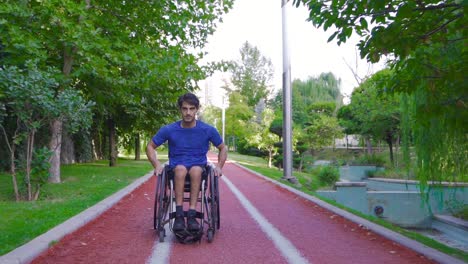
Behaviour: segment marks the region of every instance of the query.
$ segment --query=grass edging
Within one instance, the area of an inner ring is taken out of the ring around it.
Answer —
[[[370,230],[382,236],[405,246],[427,257],[440,263],[467,263],[459,258],[468,259],[466,255],[461,255],[453,251],[448,254],[440,251],[428,245],[426,245],[427,241],[420,241],[416,240],[417,235],[407,231],[403,231],[400,233],[373,221],[372,219],[367,219],[349,211],[353,211],[344,208],[340,208],[320,198],[304,192],[295,188],[291,185],[286,184],[259,173],[239,164],[238,162],[232,163],[242,168],[287,190],[292,192],[299,196],[317,204],[322,207],[355,223],[361,224]],[[453,254],[455,256],[449,255],[449,254]],[[434,243],[438,243],[435,240]]]
[[[148,180],[153,176],[153,171],[133,181],[130,185],[129,185],[87,209],[37,237],[27,243],[0,257],[0,263],[28,263],[38,256],[43,252],[48,249],[50,245],[55,243],[68,234],[73,232],[96,218],[123,198]]]

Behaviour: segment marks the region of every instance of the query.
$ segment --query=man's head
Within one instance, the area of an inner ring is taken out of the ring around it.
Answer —
[[[191,127],[195,125],[196,119],[196,115],[198,111],[199,107],[199,100],[194,94],[190,93],[187,93],[179,97],[178,102],[180,112],[181,112],[183,124],[184,127]]]
[[[183,102],[186,102],[187,104],[195,106],[195,107],[198,111],[200,105],[199,104],[199,100],[196,95],[195,95],[192,93],[187,93],[183,95],[182,95],[178,98],[178,102],[179,110],[182,106]]]

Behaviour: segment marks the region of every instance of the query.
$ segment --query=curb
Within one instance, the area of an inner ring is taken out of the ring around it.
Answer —
[[[43,234],[35,238],[29,242],[0,257],[0,264],[20,264],[29,263],[49,248],[50,244],[58,241],[66,235],[75,231],[95,219],[107,210],[148,180],[153,176],[153,172],[151,172],[137,179],[129,185],[80,213],[62,223]]]
[[[327,203],[311,195],[302,192],[289,186],[251,170],[233,161],[233,164],[243,169],[275,184],[283,188],[328,210],[347,219],[348,220],[361,225],[378,234],[386,238],[402,245],[430,259],[443,264],[464,264],[464,261],[441,252],[393,231],[344,210]]]

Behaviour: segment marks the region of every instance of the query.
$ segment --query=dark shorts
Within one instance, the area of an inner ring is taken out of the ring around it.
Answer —
[[[197,164],[189,166],[186,166],[182,164],[180,164],[170,167],[171,170],[174,170],[176,166],[181,165],[185,167],[186,167],[187,171],[190,171],[191,168],[197,166],[201,167],[205,173],[206,169],[207,164]]]
[[[184,166],[187,168],[187,174],[185,179],[186,181],[190,181],[190,178],[188,173],[192,167],[197,166],[201,167],[202,169],[202,178],[205,177],[206,177],[207,171],[206,166],[207,168],[207,164],[195,165],[191,165],[190,167],[186,167],[186,166],[182,164],[178,164]],[[170,174],[168,174],[172,177],[174,177],[174,170],[177,165],[176,166],[170,167]]]

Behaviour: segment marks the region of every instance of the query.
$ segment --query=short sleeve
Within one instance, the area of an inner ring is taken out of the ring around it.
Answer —
[[[168,127],[166,126],[164,126],[154,135],[152,139],[153,143],[157,146],[159,146],[163,144],[168,140],[169,132]]]
[[[219,133],[216,128],[212,127],[211,128],[211,133],[210,140],[215,147],[219,146],[223,141]]]

